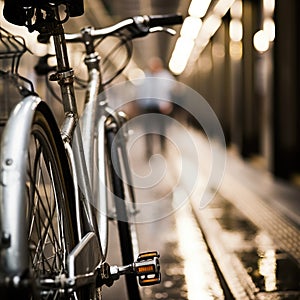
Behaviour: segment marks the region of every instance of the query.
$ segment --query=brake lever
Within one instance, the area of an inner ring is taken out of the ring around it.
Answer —
[[[153,27],[149,29],[149,33],[160,32],[165,32],[173,36],[176,35],[176,31],[174,29],[166,27],[158,26],[154,27]]]

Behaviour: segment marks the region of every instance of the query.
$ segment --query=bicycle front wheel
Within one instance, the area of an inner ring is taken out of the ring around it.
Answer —
[[[71,178],[67,162],[62,143],[55,138],[48,122],[43,114],[37,111],[34,117],[30,133],[30,141],[28,151],[26,190],[28,235],[28,242],[30,257],[29,261],[31,276],[39,282],[40,286],[43,286],[43,279],[54,279],[55,277],[66,273],[66,259],[68,254],[75,244],[75,238],[72,223],[70,207],[72,199],[74,199]],[[59,290],[54,290],[50,291],[38,291],[47,295],[48,299],[59,299]]]

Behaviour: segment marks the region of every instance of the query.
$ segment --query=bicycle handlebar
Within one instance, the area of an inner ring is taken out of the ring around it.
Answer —
[[[95,29],[90,27],[85,28],[79,33],[69,34],[65,34],[65,38],[67,42],[72,43],[84,42],[84,34],[89,30],[89,37],[95,40],[107,36],[112,35],[118,32],[126,29],[130,31],[132,35],[132,38],[142,37],[148,34],[150,29],[155,27],[162,26],[171,25],[182,24],[183,20],[182,16],[177,14],[172,15],[154,15],[136,16],[122,21],[114,25],[107,27],[99,29]]]
[[[176,15],[152,15],[148,16],[149,20],[149,27],[152,28],[158,26],[174,25],[183,23],[183,19],[182,15],[174,14]],[[144,18],[146,17],[145,15]]]

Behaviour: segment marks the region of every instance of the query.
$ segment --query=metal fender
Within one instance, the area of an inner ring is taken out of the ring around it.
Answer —
[[[0,275],[12,276],[16,278],[24,273],[28,268],[28,262],[27,225],[25,221],[26,217],[25,189],[27,152],[30,136],[30,130],[35,112],[39,110],[53,118],[53,124],[55,128],[56,124],[52,114],[46,103],[36,96],[28,96],[23,101],[18,104],[12,112],[4,130],[1,142],[0,163],[0,260]]]

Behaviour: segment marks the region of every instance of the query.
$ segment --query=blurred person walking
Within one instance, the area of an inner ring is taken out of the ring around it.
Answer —
[[[164,117],[165,116],[170,115],[173,109],[172,96],[175,84],[175,79],[169,71],[164,68],[162,60],[158,57],[152,57],[148,63],[148,68],[145,72],[145,79],[139,88],[138,104],[139,108],[139,112],[141,115],[146,114],[145,118],[142,119],[144,134],[145,132],[146,144],[146,155],[148,159],[154,153],[155,145],[155,136],[159,136],[161,154],[165,151],[166,145],[166,134],[168,118]],[[148,117],[146,116],[149,114],[154,114]]]

